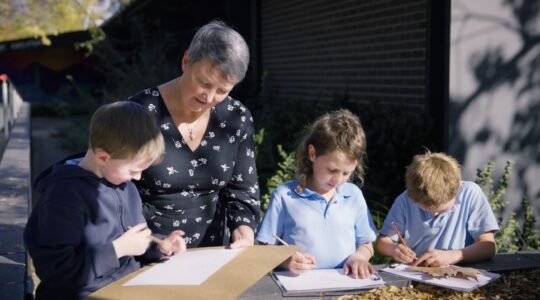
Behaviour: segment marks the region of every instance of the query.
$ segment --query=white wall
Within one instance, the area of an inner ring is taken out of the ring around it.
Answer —
[[[465,179],[472,180],[476,179],[476,170],[490,161],[495,161],[495,177],[499,178],[507,160],[513,160],[515,164],[511,179],[511,185],[504,199],[510,202],[509,209],[517,208],[523,196],[528,196],[535,207],[536,215],[540,222],[540,15],[538,11],[539,0],[505,1],[517,3],[512,6],[502,0],[452,0],[451,20],[450,63],[450,126],[450,153],[457,157],[463,165],[463,174]]]

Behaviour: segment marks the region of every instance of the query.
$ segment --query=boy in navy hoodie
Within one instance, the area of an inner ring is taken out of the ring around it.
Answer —
[[[120,101],[100,107],[94,114],[91,121],[88,151],[83,157],[65,160],[49,168],[39,175],[34,186],[38,199],[26,226],[24,234],[25,243],[35,266],[36,272],[41,281],[36,292],[36,299],[79,299],[140,268],[142,261],[156,260],[165,255],[171,255],[186,250],[182,231],[174,231],[160,243],[150,245],[150,231],[147,227],[142,212],[142,203],[138,192],[131,180],[139,180],[142,171],[151,165],[159,162],[164,151],[163,137],[150,112],[143,107],[131,101]]]

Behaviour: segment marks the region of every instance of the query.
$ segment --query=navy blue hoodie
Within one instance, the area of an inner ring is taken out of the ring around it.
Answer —
[[[49,168],[39,175],[34,186],[37,201],[26,226],[24,234],[25,243],[35,266],[36,272],[41,281],[36,292],[36,299],[79,299],[108,284],[140,268],[142,264],[132,256],[117,258],[112,242],[132,226],[145,222],[142,212],[142,205],[138,191],[132,182],[127,182],[120,185],[114,185],[77,165],[72,165],[62,162]],[[150,259],[156,259],[160,256],[156,246],[152,245],[144,256]]]

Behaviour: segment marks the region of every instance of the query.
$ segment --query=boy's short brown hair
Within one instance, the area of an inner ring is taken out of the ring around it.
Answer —
[[[406,183],[408,196],[417,203],[429,207],[437,207],[450,201],[454,198],[461,183],[460,167],[456,159],[444,153],[432,153],[428,151],[427,153],[414,156],[411,164],[407,167],[406,176]]]
[[[128,159],[140,155],[147,157],[151,161],[155,164],[161,160],[165,149],[163,137],[152,113],[137,103],[130,101],[119,101],[104,105],[97,109],[93,115],[90,123],[89,144],[89,148],[93,150],[100,148],[107,152],[114,159]]]

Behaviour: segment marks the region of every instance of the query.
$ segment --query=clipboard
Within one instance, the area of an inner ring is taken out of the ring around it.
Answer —
[[[468,292],[486,285],[500,277],[500,275],[496,273],[492,273],[484,270],[478,270],[480,273],[476,279],[471,278],[451,277],[445,277],[437,278],[425,273],[406,270],[410,266],[403,264],[396,264],[385,267],[381,271],[389,273],[415,281],[427,284],[439,286],[463,292]]]
[[[348,294],[365,292],[377,288],[384,287],[386,283],[379,275],[374,275],[368,279],[355,279],[343,274],[343,269],[314,269],[299,275],[295,275],[287,271],[280,271],[272,272],[271,277],[280,289],[283,297],[300,297],[298,296],[308,297],[338,296]]]
[[[200,285],[164,285],[130,286],[121,286],[126,282],[153,266],[147,266],[89,295],[85,300],[123,300],[128,299],[132,300],[159,299],[191,299],[196,300],[201,299],[237,299],[243,292],[292,255],[298,250],[298,246],[289,246],[258,245],[248,247],[233,259],[212,275]],[[215,249],[221,247],[211,247]]]

